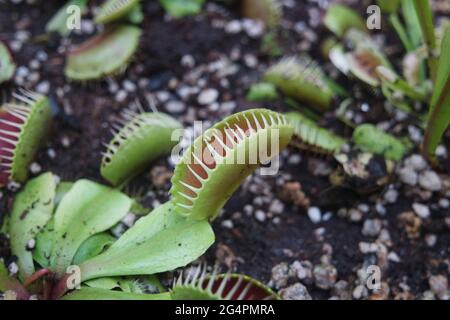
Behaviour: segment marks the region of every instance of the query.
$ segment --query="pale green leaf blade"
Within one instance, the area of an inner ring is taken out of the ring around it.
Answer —
[[[431,107],[424,139],[423,147],[429,157],[434,158],[434,154],[443,134],[447,128],[450,122],[450,50],[447,49],[450,48],[450,27],[448,27],[445,32],[441,45],[441,55],[438,64],[435,86],[431,100]]]
[[[51,173],[45,173],[27,182],[25,187],[15,198],[10,220],[9,223],[9,228],[12,253],[18,257],[19,274],[23,278],[30,276],[35,270],[31,251],[27,250],[27,244],[30,240],[34,240],[36,236],[44,227],[51,218],[54,206],[54,200],[56,184],[54,177]]]
[[[167,271],[186,265],[196,259],[204,253],[214,241],[214,234],[211,227],[207,221],[189,221],[182,217],[177,216],[173,211],[173,205],[169,202],[157,208],[147,216],[141,219],[107,250],[102,254],[84,262],[80,265],[82,281],[100,277],[124,275],[148,275]]]
[[[78,249],[73,259],[73,264],[77,265],[101,253],[108,247],[113,244],[116,239],[111,235],[106,232],[96,234],[84,241]]]
[[[70,10],[68,13],[68,7],[75,5],[80,9],[80,14],[85,8],[88,0],[72,0],[67,2],[64,6],[59,9],[56,13],[46,25],[46,32],[57,32],[64,37],[70,34],[71,30],[68,25],[70,25],[68,20],[70,17]]]
[[[54,215],[54,245],[51,256],[51,267],[59,273],[64,273],[66,268],[70,265],[75,254],[79,247],[86,239],[95,234],[106,230],[110,228],[122,219],[127,213],[131,205],[132,201],[129,197],[117,190],[107,187],[101,185],[88,180],[79,180],[73,186],[67,194],[62,199]]]

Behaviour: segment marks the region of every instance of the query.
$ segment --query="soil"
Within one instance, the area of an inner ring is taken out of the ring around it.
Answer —
[[[92,25],[92,12],[88,12],[83,19],[88,25],[65,41],[55,34],[42,42],[46,22],[65,1],[37,1],[31,5],[24,2],[14,5],[9,2],[0,4],[0,40],[11,45],[24,30],[29,37],[19,50],[12,50],[16,63],[38,74],[38,80],[27,77],[22,84],[16,77],[10,83],[0,85],[0,90],[8,95],[19,87],[35,90],[48,80],[48,93],[55,116],[54,126],[51,137],[36,159],[43,171],[51,171],[65,180],[86,178],[105,183],[98,172],[103,144],[111,139],[110,124],[120,116],[120,111],[138,100],[148,109],[152,101],[158,110],[168,112],[160,93],[168,93],[171,100],[181,100],[186,107],[183,112],[171,114],[189,127],[194,120],[207,120],[212,123],[232,113],[253,107],[265,107],[282,112],[292,110],[282,98],[272,103],[250,103],[244,99],[250,85],[258,80],[264,70],[278,59],[261,51],[261,37],[250,37],[244,30],[233,35],[224,30],[226,24],[240,17],[237,8],[209,2],[201,15],[174,20],[169,19],[155,0],[142,2],[145,18],[142,24],[143,34],[138,52],[125,72],[103,81],[80,83],[68,81],[63,72],[67,48],[93,35],[88,26]],[[450,209],[439,207],[438,201],[449,197],[439,192],[424,199],[418,190],[404,185],[395,177],[390,185],[369,195],[360,195],[353,190],[330,186],[328,175],[313,174],[318,162],[333,170],[337,165],[332,157],[319,157],[290,147],[282,154],[280,171],[276,177],[253,176],[237,191],[226,205],[223,213],[213,223],[217,243],[205,254],[209,264],[220,263],[223,268],[247,274],[276,287],[271,269],[278,264],[309,260],[314,266],[333,265],[338,272],[330,287],[323,290],[314,280],[302,280],[291,274],[277,290],[299,281],[305,285],[313,299],[336,297],[335,281],[342,280],[348,283],[347,293],[355,298],[376,298],[369,290],[360,297],[354,291],[361,283],[357,270],[371,264],[382,265],[382,280],[390,290],[384,298],[422,298],[430,296],[429,276],[441,274],[448,278],[450,265],[450,228],[448,222]],[[324,11],[316,1],[284,1],[293,8],[284,7],[284,31],[279,33],[280,43],[285,55],[305,53],[316,59],[326,72],[354,96],[349,109],[364,122],[389,124],[389,130],[397,135],[409,135],[408,126],[415,125],[412,119],[395,120],[395,111],[385,109],[382,94],[339,74],[321,54],[319,44],[329,33],[318,23]],[[331,213],[329,220],[313,223],[303,208],[281,199],[279,194],[287,182],[299,182],[312,207],[319,207],[323,215]],[[144,191],[142,202],[150,207],[167,200],[170,183],[157,187],[152,184],[150,170],[134,180],[132,189]],[[410,210],[412,202],[425,203],[432,211],[430,218],[422,219],[418,238],[409,237],[398,217]],[[362,233],[364,222],[379,219],[391,240],[386,252],[362,253],[359,243],[382,243],[378,235],[368,236]],[[203,107],[197,101],[197,93],[185,99],[176,94],[181,86],[216,88],[219,92],[218,104]],[[401,43],[384,20],[383,29],[373,33],[383,40],[395,65],[399,67],[402,54]],[[323,117],[320,123],[345,137],[350,137],[352,130],[337,119],[335,110],[341,101],[337,98],[332,108]],[[5,188],[1,202],[1,217],[9,211],[13,192]],[[238,67],[225,77],[211,69],[217,61],[225,62],[224,68]],[[0,256],[11,260],[5,235],[0,235]],[[361,208],[362,217],[359,221],[351,221],[343,212]],[[271,214],[270,206],[276,198],[284,205],[281,214]],[[399,196],[393,203],[386,202],[383,197],[388,190],[396,190]],[[368,1],[353,1],[352,5],[364,16]],[[43,51],[48,57],[34,70],[30,65]],[[200,66],[205,66],[199,77],[190,80],[187,75]],[[442,159],[443,166],[437,172],[449,175],[448,160]],[[161,159],[154,166],[173,168],[168,159]],[[195,62],[194,67],[181,62],[189,54]],[[135,90],[125,91],[124,80],[135,84]],[[387,252],[399,256],[399,261],[386,261]],[[426,243],[430,235],[437,237],[433,246]],[[360,111],[363,104],[370,104],[370,112]],[[119,99],[117,91],[127,92],[125,100]],[[381,202],[386,212],[382,214],[375,208]],[[223,109],[224,103],[237,106],[232,110]],[[255,218],[257,209],[263,212],[264,219]],[[449,12],[435,12],[439,16],[448,16]],[[448,147],[450,139],[447,135],[443,144]],[[294,161],[295,156],[301,156],[300,164]],[[259,193],[258,188],[268,190],[266,194]],[[297,32],[295,26],[307,30]],[[97,1],[90,1],[91,9]],[[418,153],[417,147],[410,153]]]

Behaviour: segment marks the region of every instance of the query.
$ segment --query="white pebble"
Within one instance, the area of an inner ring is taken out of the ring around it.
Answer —
[[[315,224],[320,222],[322,218],[321,212],[319,208],[317,207],[310,207],[307,213],[310,220]]]
[[[199,95],[197,100],[199,104],[203,105],[207,105],[212,103],[216,101],[219,95],[219,93],[216,89],[210,88],[211,89],[206,89],[201,91]]]
[[[420,217],[425,219],[429,217],[430,216],[430,212],[429,208],[426,205],[418,203],[413,203],[412,207],[415,213]]]
[[[261,210],[257,210],[255,213],[255,217],[258,221],[263,222],[266,220],[266,216],[264,212]]]
[[[442,186],[442,184],[440,178],[437,174],[437,173],[431,170],[426,170],[419,175],[419,185],[423,188],[430,191],[437,191],[441,190]]]
[[[240,21],[238,20],[233,20],[229,22],[228,22],[225,27],[225,32],[230,34],[234,34],[238,33],[242,31],[242,26]]]
[[[185,109],[185,105],[183,102],[175,100],[173,100],[168,102],[167,102],[165,106],[167,111],[170,113],[180,113],[184,111]]]

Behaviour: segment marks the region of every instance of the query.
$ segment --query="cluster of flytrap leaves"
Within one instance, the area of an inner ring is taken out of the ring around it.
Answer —
[[[406,54],[403,65],[403,77],[397,73],[379,45],[371,37],[364,21],[358,13],[346,6],[339,4],[330,5],[323,19],[323,24],[335,35],[324,40],[322,44],[322,52],[343,74],[357,79],[373,90],[380,90],[392,105],[411,115],[417,121],[419,126],[426,128],[423,144],[423,151],[429,158],[434,159],[434,151],[450,121],[450,117],[447,112],[450,108],[450,58],[449,51],[444,49],[450,45],[450,29],[446,21],[434,30],[431,12],[427,0],[405,1],[379,1],[380,6],[389,16],[389,20],[405,46]],[[399,160],[411,149],[412,143],[406,138],[397,138],[369,124],[357,126],[340,116],[351,101],[349,94],[325,75],[317,63],[305,56],[295,57],[285,57],[265,71],[262,82],[253,85],[246,96],[249,101],[268,101],[277,99],[277,88],[287,98],[285,102],[299,109],[287,116],[294,124],[302,122],[301,131],[297,130],[293,144],[301,148],[321,153],[336,154],[347,141],[319,127],[311,120],[316,116],[300,105],[304,103],[315,111],[321,113],[330,110],[334,97],[346,97],[336,115],[347,125],[355,128],[352,138],[353,143],[360,151],[383,155],[386,159]],[[418,114],[410,106],[417,101],[429,104],[428,120],[425,121],[426,115]],[[407,27],[403,27],[400,13]],[[428,71],[424,62],[428,62]]]
[[[267,163],[274,154],[259,157],[254,164],[229,164],[241,154],[247,154],[261,139],[270,141],[272,129],[277,129],[280,150],[288,145],[294,130],[283,115],[264,109],[252,109],[233,115],[216,124],[195,140],[176,167],[172,180],[171,200],[148,213],[117,239],[108,232],[131,211],[134,200],[117,189],[84,179],[74,182],[59,182],[51,172],[45,173],[29,181],[15,197],[12,211],[6,223],[6,230],[10,236],[12,254],[16,256],[19,269],[19,280],[10,276],[3,265],[0,269],[0,290],[15,298],[26,299],[35,294],[44,299],[167,299],[278,298],[271,290],[257,281],[243,275],[209,275],[204,268],[197,268],[194,276],[178,279],[169,292],[161,286],[154,275],[184,266],[200,257],[214,242],[214,233],[209,223],[217,214],[242,181],[262,163]],[[108,146],[102,162],[102,175],[114,185],[123,183],[146,168],[152,160],[170,151],[172,132],[181,125],[167,115],[159,113],[126,113],[130,118],[116,134]],[[81,289],[65,294],[81,283]],[[206,153],[214,162],[205,162]],[[149,288],[158,293],[148,293]],[[189,162],[192,157],[197,161]]]

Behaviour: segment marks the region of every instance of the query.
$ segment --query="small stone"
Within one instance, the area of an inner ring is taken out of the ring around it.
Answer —
[[[352,208],[348,210],[348,216],[350,221],[353,222],[358,222],[362,220],[363,215],[361,211],[357,209],[353,208]]]
[[[366,236],[373,237],[377,236],[380,232],[382,228],[382,224],[380,220],[378,219],[369,219],[365,220],[363,225],[362,234]]]
[[[29,241],[28,239],[26,246],[26,250],[28,250],[29,251],[34,249],[36,244],[36,243],[35,239],[30,239]]]
[[[185,112],[185,104],[181,101],[176,100],[172,100],[168,102],[167,102],[165,106],[167,111],[170,113],[182,113],[184,110]]]
[[[132,93],[132,92],[136,91],[136,85],[132,82],[129,80],[124,80],[122,84],[123,88],[128,92]]]
[[[337,277],[337,271],[335,267],[330,264],[324,264],[320,265],[316,265],[313,270],[314,279],[316,287],[321,288],[319,289],[327,290],[333,287],[336,281]]]
[[[389,203],[395,203],[397,201],[398,195],[398,191],[394,189],[389,189],[384,195],[384,199]]]
[[[186,55],[184,55],[181,59],[181,65],[184,67],[189,68],[193,68],[195,65],[195,61],[192,55],[188,54]]]
[[[413,203],[412,207],[415,213],[420,217],[424,219],[428,218],[430,215],[430,211],[428,207],[426,205],[418,203]]]
[[[280,200],[276,199],[274,199],[271,204],[268,210],[274,214],[279,214],[283,213],[284,209],[284,205]]]
[[[308,292],[306,287],[302,284],[300,283],[296,283],[292,285],[279,291],[279,293],[283,300],[312,300],[312,298]]]
[[[199,95],[197,100],[199,104],[203,105],[207,105],[212,103],[216,101],[219,95],[219,93],[216,89],[210,88],[211,89],[206,89],[201,91]]]
[[[406,167],[402,167],[398,172],[398,175],[401,181],[402,182],[408,185],[409,185],[413,186],[417,184],[418,179],[418,175],[416,171],[411,167],[409,166],[404,166]]]
[[[427,234],[425,237],[425,241],[427,245],[427,246],[432,247],[436,244],[437,240],[437,236],[434,234]]]
[[[232,20],[226,24],[225,28],[225,32],[231,34],[236,34],[242,31],[242,26],[240,21],[238,20]]]
[[[221,223],[221,226],[227,229],[232,229],[234,226],[232,221],[228,219],[227,220],[223,220]]]
[[[40,93],[45,95],[48,94],[50,88],[50,84],[49,81],[42,81],[35,87],[36,91]]]
[[[290,266],[290,273],[292,276],[297,278],[303,282],[307,283],[311,281],[313,277],[313,266],[311,262],[307,260],[301,261],[295,260]]]
[[[446,209],[450,207],[450,201],[448,199],[444,198],[443,198],[439,200],[439,205],[442,209]]]
[[[361,253],[366,254],[370,253],[374,253],[377,252],[378,248],[379,247],[375,244],[377,243],[359,242],[358,246]]]
[[[336,296],[341,300],[350,300],[352,296],[349,283],[347,281],[343,280],[338,280],[340,281],[337,281],[333,288],[332,293]]]
[[[385,215],[387,211],[386,210],[385,206],[382,203],[378,202],[377,204],[376,202],[375,208],[376,212],[381,215]]]
[[[256,220],[261,221],[259,222],[264,222],[266,219],[266,215],[263,210],[258,210],[255,212],[255,216]]]
[[[302,158],[301,157],[299,154],[293,154],[289,156],[288,160],[288,164],[295,165],[300,163]]]
[[[438,175],[434,171],[430,170],[426,170],[420,174],[418,179],[419,183],[420,186],[425,189],[431,191],[437,191],[441,190],[442,186],[441,180]]]
[[[118,90],[115,96],[115,100],[118,102],[123,102],[127,97],[127,92],[124,90]]]
[[[262,36],[264,32],[264,24],[260,21],[253,20],[249,19],[244,19],[242,23],[242,26],[245,31],[249,37],[253,38],[257,38]]]
[[[31,163],[29,168],[30,168],[31,173],[35,174],[39,174],[37,173],[41,172],[42,168],[37,162],[32,162],[34,163]]]
[[[129,228],[133,226],[136,219],[136,215],[132,213],[127,213],[123,219],[122,218],[122,223]]]
[[[307,213],[310,220],[315,224],[319,223],[321,220],[321,212],[319,208],[317,207],[310,207]]]
[[[443,299],[447,297],[448,297],[448,280],[445,276],[441,275],[437,275],[435,276],[431,276],[429,279],[429,284],[430,288],[433,292],[439,299]]]
[[[50,159],[54,159],[56,156],[56,151],[54,149],[50,148],[47,150],[47,154]]]
[[[354,299],[361,299],[364,295],[367,290],[363,285],[359,285],[354,288],[352,295]]]
[[[406,166],[410,166],[412,168],[416,171],[421,171],[427,167],[427,163],[424,158],[420,155],[416,154],[414,154],[404,160],[406,161],[404,162]]]
[[[8,265],[8,270],[11,275],[14,275],[18,273],[19,269],[18,265],[14,262],[13,262]]]
[[[251,68],[255,68],[258,64],[258,60],[257,60],[256,56],[255,56],[251,54],[245,54],[244,57],[244,61],[247,67]]]
[[[402,261],[401,260],[397,253],[396,253],[392,251],[390,252],[389,253],[387,257],[389,259],[387,260],[398,263]]]
[[[289,276],[289,268],[287,263],[283,262],[281,263],[276,265],[272,268],[271,273],[271,282],[273,283],[274,287],[278,289],[286,286]]]
[[[61,139],[61,145],[66,148],[70,147],[71,143],[69,138],[67,136],[63,136]]]

